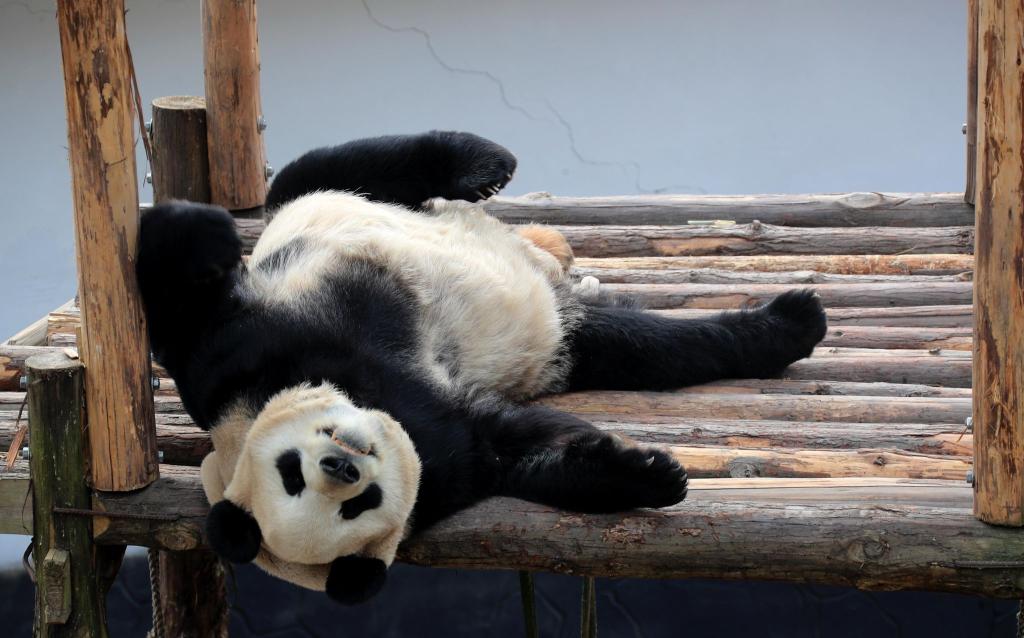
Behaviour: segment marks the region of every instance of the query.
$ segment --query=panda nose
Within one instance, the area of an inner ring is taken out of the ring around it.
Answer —
[[[339,456],[328,456],[321,459],[319,464],[321,468],[325,473],[334,478],[347,483],[356,483],[360,477],[360,473],[357,467],[346,458]]]

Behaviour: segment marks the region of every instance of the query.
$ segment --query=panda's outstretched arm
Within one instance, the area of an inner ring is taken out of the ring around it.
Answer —
[[[666,507],[685,499],[687,480],[685,469],[671,456],[660,449],[629,445],[622,440],[570,415],[537,406],[517,406],[505,409],[499,419],[488,427],[487,438],[501,468],[499,493],[574,511],[596,513],[622,511],[639,507]]]
[[[205,329],[217,324],[227,311],[241,262],[242,246],[231,215],[221,207],[185,202],[170,202],[156,205],[141,218],[136,274],[146,314],[151,345],[159,361],[170,368],[174,362],[166,359],[175,356],[184,357],[194,350]]]
[[[630,308],[614,307],[587,307],[584,319],[570,337],[572,365],[568,381],[568,390],[598,389],[651,390],[675,388],[726,378],[772,377],[794,362],[809,356],[826,331],[826,318],[818,297],[811,290],[796,290],[782,294],[767,304],[754,310],[727,312],[713,319],[695,320],[669,318]]]
[[[507,184],[516,168],[516,159],[506,148],[469,132],[433,131],[424,134],[387,136],[356,140],[337,146],[312,150],[285,166],[276,176],[267,195],[266,208],[269,212],[298,197],[318,191],[333,190],[356,192],[373,201],[403,205],[410,208],[418,208],[427,200],[437,197],[475,201],[492,196]]]

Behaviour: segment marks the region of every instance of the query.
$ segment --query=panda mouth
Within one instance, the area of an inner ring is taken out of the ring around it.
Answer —
[[[373,446],[366,443],[352,436],[343,436],[334,428],[323,428],[320,433],[328,435],[333,443],[343,450],[353,455],[360,456],[376,456]]]

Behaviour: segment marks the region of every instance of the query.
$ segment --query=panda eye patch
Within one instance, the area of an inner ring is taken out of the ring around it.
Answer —
[[[350,520],[355,518],[364,512],[379,507],[382,502],[382,491],[377,483],[372,483],[358,496],[342,503],[340,512],[343,519]]]
[[[323,427],[318,430],[318,434],[325,435],[329,437],[333,436],[335,428],[331,427]]]
[[[276,466],[281,477],[283,486],[286,492],[290,496],[296,496],[302,493],[305,486],[305,482],[301,469],[301,457],[299,451],[295,449],[291,449],[281,454],[276,461]]]

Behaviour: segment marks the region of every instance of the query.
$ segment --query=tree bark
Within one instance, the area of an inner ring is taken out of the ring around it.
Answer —
[[[160,202],[171,199],[182,199],[195,202],[211,202],[210,173],[207,145],[207,123],[205,101],[202,97],[181,96],[159,97],[152,102],[152,136],[153,158],[152,174],[153,178],[154,202]]]

